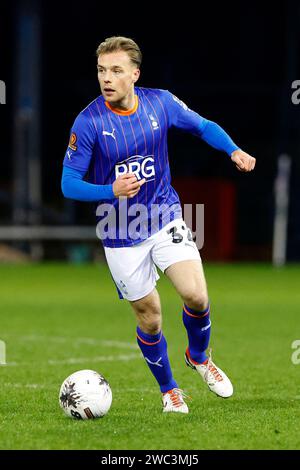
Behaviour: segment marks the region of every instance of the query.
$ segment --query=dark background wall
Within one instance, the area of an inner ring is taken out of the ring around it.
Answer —
[[[41,22],[41,55],[39,64],[41,76],[41,121],[40,125],[43,193],[43,205],[59,212],[69,203],[63,200],[60,191],[61,166],[71,126],[78,112],[99,94],[96,72],[95,49],[103,39],[112,35],[124,35],[134,38],[142,49],[144,57],[140,85],[170,90],[200,114],[219,123],[243,149],[257,158],[257,167],[254,173],[242,176],[231,163],[226,155],[216,151],[194,137],[174,131],[170,131],[169,150],[171,168],[174,179],[180,176],[192,176],[201,179],[225,179],[233,183],[236,190],[236,242],[242,248],[235,256],[243,258],[250,246],[251,257],[268,258],[272,241],[273,212],[274,208],[273,188],[278,155],[282,152],[288,153],[293,157],[288,252],[290,259],[300,259],[299,183],[300,179],[299,148],[299,108],[291,103],[291,82],[300,78],[300,21],[299,6],[296,1],[262,2],[227,2],[223,4],[193,1],[181,6],[163,6],[156,2],[116,4],[88,0],[80,3],[68,1],[61,2],[27,2],[28,11],[34,11],[39,14]],[[16,75],[15,62],[17,45],[16,34],[18,13],[23,2],[1,3],[0,28],[0,79],[7,82],[7,104],[0,107],[1,130],[0,151],[1,160],[0,191],[2,197],[0,221],[8,223],[11,217],[10,196],[13,190],[13,166],[12,151],[15,136],[13,130],[15,84],[23,78]],[[77,222],[93,223],[93,212],[82,204],[72,203],[68,208]]]

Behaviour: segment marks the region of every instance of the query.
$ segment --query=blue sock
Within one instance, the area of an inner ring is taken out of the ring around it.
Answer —
[[[164,393],[174,388],[179,388],[173,377],[171,370],[167,352],[167,343],[162,331],[155,335],[150,335],[145,333],[137,326],[137,342],[148,365],[152,373],[159,384],[161,392]]]
[[[198,363],[203,363],[207,360],[207,356],[205,352],[208,346],[210,337],[210,328],[211,324],[209,316],[210,310],[209,304],[205,310],[201,311],[197,311],[190,308],[184,304],[183,313],[183,322],[188,334],[188,352],[192,360]]]

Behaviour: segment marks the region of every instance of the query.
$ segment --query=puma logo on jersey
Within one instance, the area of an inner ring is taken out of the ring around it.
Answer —
[[[115,141],[116,139],[116,138],[114,134],[115,133],[115,129],[114,128],[112,132],[110,132],[103,130],[102,133],[104,135],[111,136]]]
[[[159,367],[163,367],[162,363],[161,365],[160,362],[162,359],[162,357],[161,357],[155,362],[153,362],[146,357],[145,356],[145,360],[150,364],[155,365]]]

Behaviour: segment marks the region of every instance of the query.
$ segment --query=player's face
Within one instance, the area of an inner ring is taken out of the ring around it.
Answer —
[[[102,54],[98,58],[98,62],[97,66],[98,72],[98,78],[102,94],[105,100],[111,104],[115,104],[126,105],[126,103],[130,104],[130,102],[134,97],[134,84],[139,77],[140,72],[136,65],[132,63],[128,54],[124,51],[117,51],[115,52]]]

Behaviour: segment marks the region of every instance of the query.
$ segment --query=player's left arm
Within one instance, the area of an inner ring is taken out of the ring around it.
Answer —
[[[232,161],[236,166],[239,171],[246,172],[252,171],[255,167],[256,159],[242,150],[235,144],[231,138],[221,126],[214,122],[206,119],[190,109],[180,100],[169,92],[165,92],[164,97],[168,112],[169,122],[169,127],[173,126],[196,135],[206,142],[215,149],[226,152],[230,156]]]
[[[199,116],[200,133],[201,131],[200,137],[210,145],[218,150],[226,152],[231,158],[232,162],[235,163],[236,167],[239,171],[246,172],[252,171],[255,167],[256,159],[247,153],[242,150],[235,144],[231,138],[223,128],[216,123],[212,121],[207,120]]]

